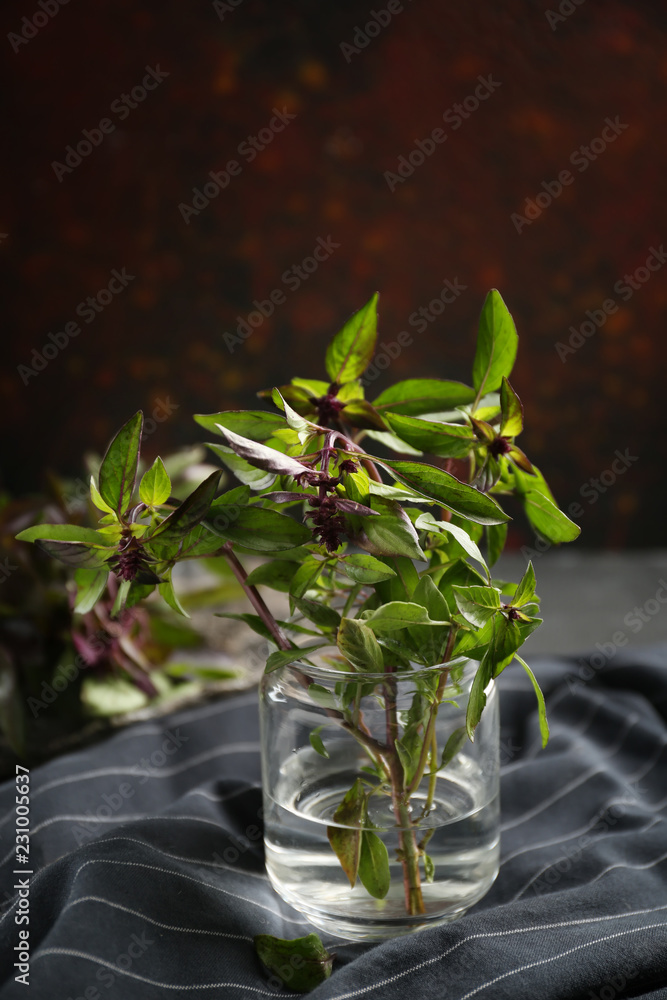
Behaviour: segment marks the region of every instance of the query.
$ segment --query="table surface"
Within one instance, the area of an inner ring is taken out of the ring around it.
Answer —
[[[526,676],[513,665],[501,677],[502,863],[498,879],[486,897],[458,922],[377,945],[353,944],[322,935],[337,955],[333,976],[312,993],[313,1000],[397,1000],[407,995],[426,1000],[503,1000],[572,1000],[631,996],[667,1000],[667,644],[642,649],[623,649],[606,661],[593,658],[586,670],[578,658],[530,658],[546,692],[552,730],[550,746],[541,751],[533,694]],[[252,939],[259,932],[297,938],[312,930],[302,917],[276,897],[265,876],[259,831],[261,802],[256,690],[129,727],[99,744],[53,760],[31,773],[30,988],[14,982],[13,951],[18,942],[16,870],[13,782],[0,788],[0,1000],[76,1000],[202,997],[239,999],[276,995],[254,953]]]

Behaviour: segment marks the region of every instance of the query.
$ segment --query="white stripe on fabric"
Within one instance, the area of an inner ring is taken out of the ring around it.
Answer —
[[[97,844],[104,844],[112,842],[127,842],[134,843],[172,859],[182,861],[197,866],[204,866],[231,872],[243,876],[247,876],[260,879],[269,882],[268,876],[263,873],[253,872],[234,865],[182,856],[169,852],[158,846],[135,838],[123,836],[115,836],[111,837],[103,837],[96,841]],[[258,840],[258,845],[262,842]]]
[[[569,855],[564,855],[548,862],[535,874],[530,879],[508,902],[512,903],[520,899],[535,881],[546,872],[564,860],[570,860]],[[660,817],[655,817],[648,825],[640,830],[627,831],[629,835],[633,835],[646,832],[658,823],[662,821]],[[604,834],[602,834],[595,843],[596,844],[604,838]],[[617,831],[613,831],[609,836],[618,836]],[[576,854],[582,853],[587,848],[582,848]],[[584,884],[588,885],[591,883],[587,882]],[[594,846],[592,844],[586,846]]]
[[[560,837],[524,847],[512,852],[501,858],[500,867],[504,865],[515,858],[529,852],[558,844],[563,843],[572,838],[586,834],[601,818],[613,805],[629,805],[638,803],[636,798],[610,798],[588,823],[587,825],[574,831],[571,831]],[[651,806],[652,811],[657,807]]]
[[[106,864],[121,865],[127,867],[137,867],[170,875],[176,878],[181,878],[193,882],[198,885],[207,887],[264,910],[279,918],[292,923],[305,924],[309,922],[304,919],[292,918],[257,901],[240,895],[222,887],[204,881],[184,873],[144,863],[125,861],[117,859],[98,859],[90,859],[82,864],[73,876],[72,883],[76,879],[82,870],[89,865],[96,864]]]
[[[96,770],[67,775],[39,787],[31,793],[31,801],[42,793],[55,787],[92,778],[108,776],[133,775],[137,777],[155,777],[166,778],[183,772],[198,764],[212,759],[217,756],[223,756],[229,754],[258,753],[261,747],[260,742],[241,742],[211,749],[199,754],[180,765],[170,768],[161,767],[147,768],[142,768],[140,762],[122,768],[101,768]]]
[[[207,929],[181,927],[164,923],[156,920],[141,912],[102,897],[90,895],[78,898],[64,906],[61,913],[75,906],[88,902],[99,902],[111,907],[136,916],[149,923],[160,928],[177,932],[217,936],[235,940],[240,940],[252,943],[253,937],[226,932]]]
[[[605,755],[599,759],[598,764],[554,794],[514,820],[501,825],[502,832],[513,828],[532,818],[549,807],[596,775],[607,773],[600,769],[600,764],[616,754],[621,748],[630,730],[639,720],[639,716],[635,715],[629,717],[619,739]]]
[[[129,815],[116,817],[92,818],[88,815],[63,815],[50,818],[29,831],[30,838],[43,829],[56,823],[66,821],[93,824],[130,823],[148,821],[152,822],[159,821],[191,821],[211,825],[226,832],[226,828],[219,823],[206,818],[194,816],[181,816],[163,815],[157,816],[148,814],[148,815],[133,816]],[[16,848],[12,848],[0,862],[0,866],[5,864],[14,854]]]
[[[467,936],[441,954],[424,960],[411,968],[402,971],[377,983],[343,994],[337,995],[330,1000],[344,1000],[361,995],[377,988],[399,980],[404,977],[443,960],[460,947],[470,941],[508,936],[514,934],[530,933],[541,931],[601,922],[633,916],[638,916],[661,911],[667,909],[667,904],[656,908],[633,911],[623,914],[617,914],[591,918],[581,918],[569,921],[563,921],[551,924],[536,925],[532,927],[501,931],[482,933]],[[667,926],[666,922],[656,926]]]
[[[151,979],[121,968],[96,956],[78,950],[55,947],[51,947],[37,953],[33,958],[33,962],[44,957],[54,955],[61,955],[83,959],[107,968],[120,975],[142,982],[165,989],[196,990],[231,988],[247,990],[262,995],[276,997],[276,991],[268,991],[242,983],[225,982],[204,984],[185,984],[167,983]]]
[[[640,933],[660,927],[667,927],[667,921],[616,933],[575,946],[554,956],[524,965],[501,975],[476,988],[462,996],[459,1000],[466,1000],[483,990],[505,979],[517,974],[558,960],[586,948],[635,933]]]

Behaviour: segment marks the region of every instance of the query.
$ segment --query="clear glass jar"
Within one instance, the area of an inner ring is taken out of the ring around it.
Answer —
[[[320,929],[354,939],[384,939],[458,918],[486,893],[499,871],[499,724],[497,694],[492,681],[486,691],[487,703],[472,744],[465,735],[466,704],[478,662],[460,661],[454,664],[370,674],[295,663],[263,676],[260,692],[266,866],[275,890]],[[386,885],[372,896],[358,876],[351,886],[349,859],[347,873],[331,845],[342,840],[353,856],[358,845],[381,864],[378,879]],[[340,810],[342,800],[354,786],[364,807],[350,819],[351,808]]]

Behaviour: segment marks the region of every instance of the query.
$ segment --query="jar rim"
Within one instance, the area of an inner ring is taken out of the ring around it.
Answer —
[[[286,665],[278,670],[285,670],[296,671],[307,674],[310,678],[317,678],[329,681],[339,681],[363,683],[372,682],[385,682],[390,679],[402,681],[410,681],[417,677],[440,673],[445,669],[450,669],[457,666],[464,665],[461,680],[479,668],[479,662],[466,656],[460,656],[448,661],[426,667],[416,664],[411,670],[399,669],[395,671],[372,672],[340,670],[331,666],[313,666],[298,660]]]

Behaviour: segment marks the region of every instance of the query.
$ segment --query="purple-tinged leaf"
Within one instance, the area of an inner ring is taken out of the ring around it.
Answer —
[[[336,497],[334,497],[336,507],[341,511],[348,513],[366,516],[367,515],[379,515],[378,511],[374,510],[367,506],[352,500]]]
[[[234,452],[239,456],[254,466],[267,471],[294,477],[300,476],[307,472],[312,474],[313,470],[294,459],[274,449],[246,438],[218,425],[220,432]]]
[[[207,477],[159,526],[146,541],[150,542],[157,538],[162,542],[184,537],[196,526],[201,522],[208,512],[216,493],[221,472],[217,471]]]

